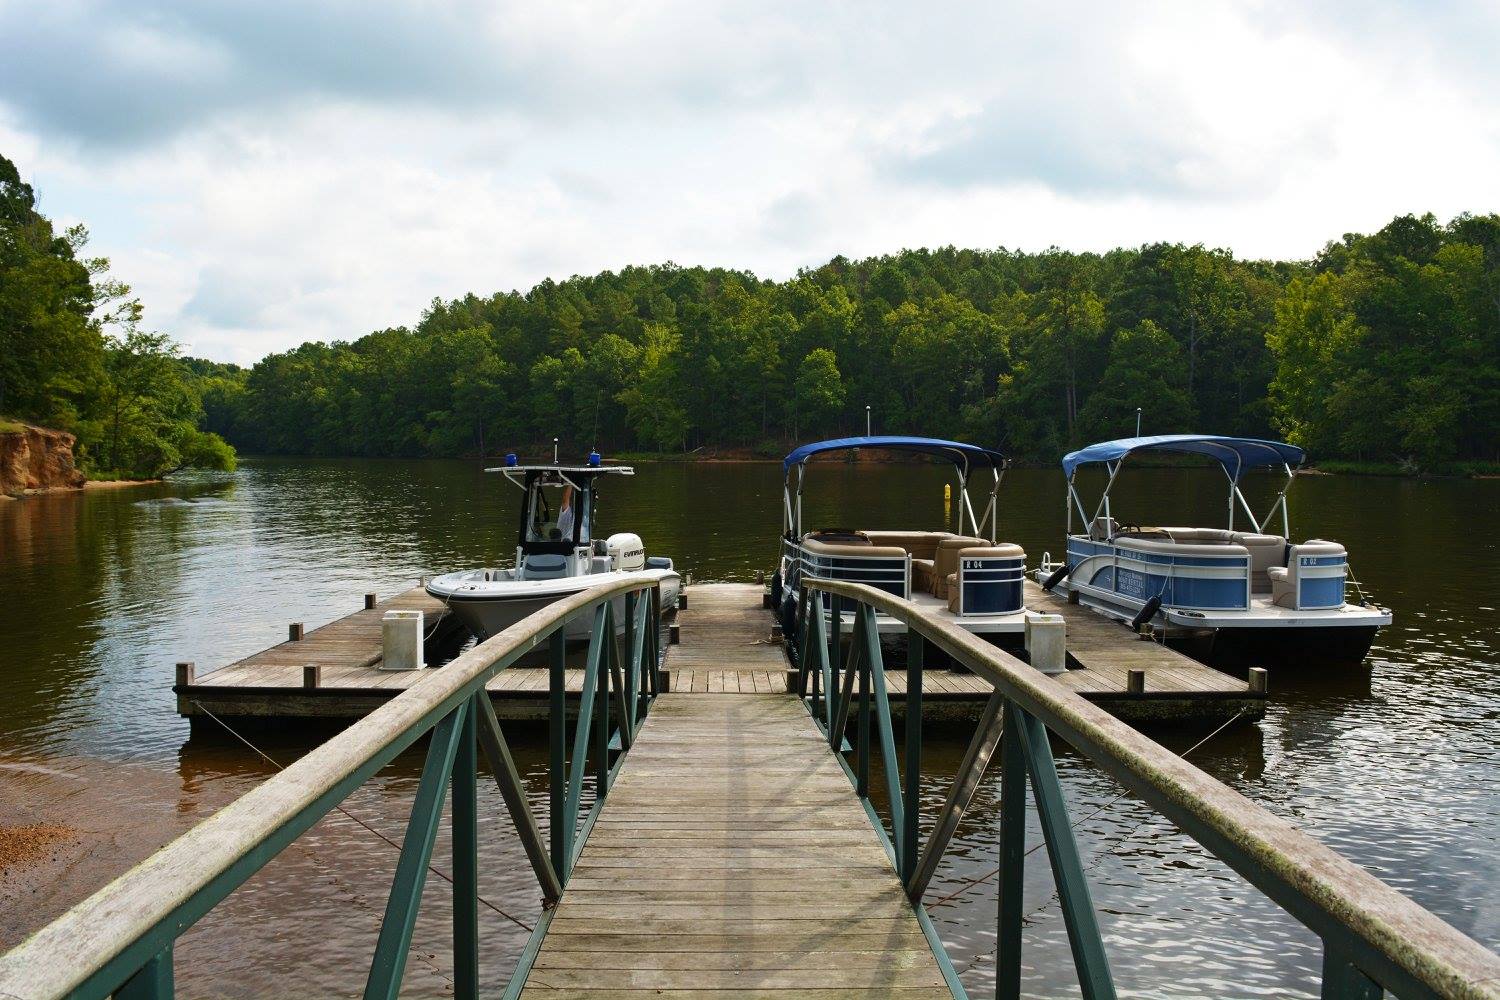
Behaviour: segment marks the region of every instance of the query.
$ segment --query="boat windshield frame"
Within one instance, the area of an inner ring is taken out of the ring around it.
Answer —
[[[1227,529],[1234,532],[1237,506],[1243,510],[1257,534],[1280,512],[1283,537],[1291,538],[1288,493],[1306,454],[1294,445],[1257,439],[1193,435],[1171,435],[1152,438],[1134,438],[1091,445],[1065,456],[1063,463],[1067,479],[1067,496],[1065,503],[1068,536],[1074,535],[1073,516],[1076,509],[1084,534],[1101,517],[1111,520],[1110,494],[1125,461],[1137,451],[1157,451],[1210,458],[1217,464],[1228,480]],[[1240,487],[1244,473],[1252,468],[1278,468],[1283,471],[1286,478],[1272,503],[1263,516],[1258,519]],[[1078,469],[1091,464],[1104,464],[1108,477],[1092,518],[1088,516],[1075,480]],[[1245,446],[1252,446],[1274,453],[1275,459],[1245,461]],[[1093,458],[1086,454],[1092,449],[1110,452],[1109,457]],[[1299,456],[1296,466],[1284,456],[1292,453]]]
[[[626,466],[580,466],[543,465],[539,466],[510,466],[486,469],[487,472],[498,472],[524,492],[517,524],[516,548],[524,555],[550,554],[570,555],[579,548],[591,544],[596,510],[594,480],[601,475],[633,475],[633,469]],[[530,538],[531,516],[537,499],[546,500],[540,490],[551,485],[574,488],[576,510],[583,514],[574,518],[572,537],[553,540]]]
[[[965,516],[975,537],[987,537],[993,545],[998,537],[998,491],[1009,462],[1000,452],[961,442],[904,436],[868,436],[829,440],[801,446],[789,454],[784,461],[783,506],[783,538],[795,542],[803,536],[802,503],[806,463],[815,455],[840,451],[856,451],[864,448],[904,451],[930,455],[948,460],[957,474],[959,499],[955,528],[963,535]],[[969,475],[988,467],[993,474],[984,513],[977,516],[969,492]],[[795,491],[793,487],[793,469],[796,473]]]

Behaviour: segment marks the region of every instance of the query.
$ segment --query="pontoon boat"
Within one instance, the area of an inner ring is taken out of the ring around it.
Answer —
[[[450,607],[481,641],[558,599],[627,573],[653,569],[666,571],[661,584],[662,607],[675,606],[681,583],[670,558],[647,556],[640,536],[630,533],[616,533],[603,540],[592,537],[597,503],[596,482],[600,477],[633,475],[632,467],[603,465],[597,453],[590,453],[588,465],[519,465],[514,455],[506,455],[506,466],[484,470],[499,473],[523,491],[514,567],[476,569],[437,576],[426,585],[427,592]],[[592,622],[579,618],[568,624],[568,639],[586,639]],[[625,628],[623,596],[614,611],[618,629]]]
[[[868,436],[827,440],[797,447],[784,460],[782,557],[772,582],[773,600],[790,635],[795,633],[802,576],[846,580],[868,584],[908,600],[969,630],[1014,645],[1023,641],[1026,617],[1023,594],[1025,553],[1019,545],[997,542],[998,492],[1007,461],[999,452],[964,443],[918,437]],[[802,498],[807,460],[817,455],[857,449],[873,449],[931,455],[953,464],[957,479],[955,530],[862,530],[846,528],[824,528],[803,532]],[[977,518],[968,491],[971,475],[989,473],[988,502]],[[904,625],[881,616],[878,621],[882,632],[904,631]]]
[[[1319,538],[1292,544],[1286,494],[1305,455],[1301,448],[1287,443],[1246,438],[1183,434],[1129,438],[1095,444],[1065,456],[1062,463],[1067,478],[1068,527],[1065,562],[1052,563],[1048,554],[1035,575],[1044,588],[1075,593],[1080,601],[1109,616],[1171,635],[1198,633],[1211,636],[1216,653],[1225,647],[1275,652],[1283,656],[1357,662],[1366,656],[1377,629],[1392,622],[1392,614],[1361,597],[1358,604],[1347,603],[1348,556],[1343,545]],[[1228,479],[1226,528],[1142,526],[1113,519],[1109,495],[1127,456],[1139,452],[1164,452],[1204,456],[1215,460]],[[1281,469],[1287,478],[1267,513],[1258,520],[1240,487],[1244,473],[1257,468]],[[1103,463],[1109,478],[1092,517],[1087,515],[1074,478],[1080,466]],[[1236,509],[1244,511],[1249,530],[1236,530]],[[1268,531],[1279,511],[1281,534]],[[1075,512],[1083,530],[1074,532]]]

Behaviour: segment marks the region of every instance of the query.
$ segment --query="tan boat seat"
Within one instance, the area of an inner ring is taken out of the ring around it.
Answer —
[[[966,549],[978,547],[987,547],[991,544],[987,540],[966,536],[956,536],[940,540],[934,559],[934,584],[933,595],[939,598],[947,598],[949,594],[949,580],[957,571],[961,552]]]
[[[802,544],[804,550],[811,553],[836,556],[840,555],[868,557],[905,557],[906,550],[893,546],[876,546],[867,541],[831,543],[822,541],[809,535],[804,537]]]
[[[931,560],[935,558],[937,547],[942,540],[956,537],[953,533],[945,531],[897,531],[876,530],[861,532],[872,544],[880,546],[898,546],[909,552],[913,559]]]
[[[1341,544],[1319,539],[1313,539],[1287,548],[1286,566],[1273,566],[1267,572],[1271,585],[1272,602],[1278,606],[1297,609],[1298,574],[1300,569],[1299,556],[1341,556],[1347,553]]]
[[[935,587],[934,569],[935,563],[933,559],[923,559],[913,558],[911,562],[912,571],[911,591],[914,593],[920,591],[933,594]]]
[[[1232,542],[1246,547],[1250,557],[1251,588],[1253,593],[1271,593],[1273,588],[1270,570],[1282,568],[1286,555],[1286,539],[1280,536],[1245,532],[1234,532],[1231,537]]]

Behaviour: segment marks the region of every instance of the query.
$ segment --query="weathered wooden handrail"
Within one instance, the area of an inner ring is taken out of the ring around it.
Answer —
[[[398,901],[412,911],[402,918],[414,919],[432,836],[424,828],[426,855],[413,843],[418,820],[435,825],[442,792],[452,770],[456,807],[472,811],[473,741],[490,750],[504,748],[483,685],[499,671],[551,639],[554,766],[563,695],[563,636],[568,619],[597,608],[588,672],[605,694],[594,706],[606,723],[595,747],[596,763],[608,773],[608,675],[620,676],[620,655],[614,639],[612,601],[623,596],[627,603],[627,641],[635,668],[651,660],[651,677],[642,679],[633,668],[624,683],[620,737],[627,748],[638,722],[636,701],[653,693],[659,644],[654,634],[659,623],[661,571],[645,571],[562,598],[426,675],[377,710],[246,793],[0,956],[0,998],[105,997],[129,982],[132,992],[152,997],[172,994],[171,951],[173,940],[427,731],[434,735],[381,937],[384,946]],[[551,858],[530,842],[526,845],[546,895],[553,896],[568,874],[572,834],[554,824]],[[511,767],[511,788],[496,768],[508,806],[526,805]],[[472,976],[459,967],[456,977],[459,996],[473,991]],[[417,879],[408,900],[398,900],[404,870]],[[470,793],[460,801],[457,760],[466,768]],[[518,828],[539,841],[536,824],[518,817]],[[583,761],[575,747],[574,774],[581,779]],[[377,970],[372,969],[367,996],[376,991]],[[554,803],[558,801],[559,773],[553,773]],[[556,878],[549,887],[543,872],[550,866]],[[580,719],[578,733],[588,734],[588,719]]]
[[[1051,767],[1043,725],[1141,798],[1320,936],[1325,946],[1323,997],[1378,997],[1382,987],[1403,996],[1500,999],[1500,958],[1360,867],[1038,671],[973,634],[922,611],[918,606],[867,585],[804,577],[803,590],[833,595],[835,612],[844,601],[894,618],[989,682],[1008,702],[1005,730],[1018,730],[1015,756],[1033,766],[1039,753]],[[829,705],[830,737],[843,738],[836,711]],[[1002,821],[1023,807],[1009,797],[1002,802]],[[903,878],[911,871],[913,842],[907,840],[904,853]],[[819,678],[802,648],[801,676]],[[1008,852],[1002,843],[1003,863],[1020,865],[1020,851]],[[1004,763],[1007,793],[1016,770]],[[853,677],[845,677],[844,713]],[[1001,872],[1003,885],[1019,872]],[[999,988],[1004,992],[1007,971],[1002,967]],[[837,665],[821,675],[837,679]],[[815,690],[812,704],[815,718],[820,714]],[[1039,800],[1047,828],[1047,807]],[[1002,927],[1006,915],[1002,887]],[[910,828],[915,817],[902,816]]]

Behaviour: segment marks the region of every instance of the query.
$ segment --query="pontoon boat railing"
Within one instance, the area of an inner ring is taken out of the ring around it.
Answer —
[[[517,996],[576,859],[611,785],[611,745],[627,752],[657,692],[661,645],[660,571],[649,570],[560,599],[427,675],[377,710],[225,807],[0,957],[0,997],[165,998],[174,995],[173,946],[177,938],[394,758],[429,732],[431,737],[365,989],[365,997],[395,998],[402,979],[447,788],[453,787],[454,991],[459,999],[478,996],[477,747],[483,747],[547,904],[506,995]],[[549,650],[550,845],[543,839],[484,685],[495,674],[544,644]],[[593,616],[571,756],[566,741],[566,622],[579,615]],[[595,804],[579,826],[585,767],[595,776]],[[616,632],[613,600],[624,597],[624,650]]]
[[[1378,998],[1385,989],[1404,997],[1500,998],[1500,957],[1325,846],[1021,661],[967,631],[923,612],[915,605],[869,586],[807,577],[802,580],[803,603],[797,647],[799,694],[836,752],[845,749],[846,729],[854,727],[853,764],[845,766],[930,938],[936,937],[920,905],[925,890],[998,745],[1001,759],[998,997],[1020,996],[1025,795],[1030,780],[1084,998],[1114,997],[1110,968],[1050,748],[1049,733],[1057,736],[1215,855],[1321,938],[1323,947],[1323,998]],[[937,647],[995,687],[927,843],[918,844],[921,765],[922,672],[928,646]],[[876,612],[902,621],[908,628],[904,771],[898,759]],[[881,754],[891,829],[869,797],[871,752]],[[825,596],[830,621],[852,612],[855,624],[846,648],[825,625]],[[944,964],[954,996],[964,996],[955,974]]]

